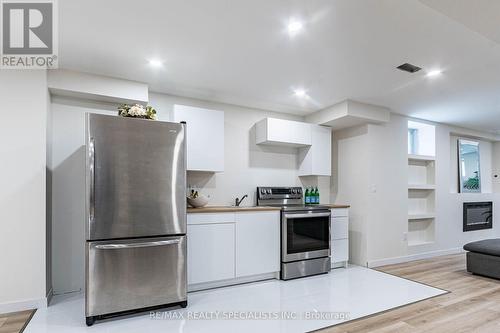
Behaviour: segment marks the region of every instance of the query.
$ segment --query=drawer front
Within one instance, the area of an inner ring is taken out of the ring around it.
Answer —
[[[349,209],[347,208],[334,208],[336,209],[331,209],[331,216],[334,217],[348,217],[349,215]]]
[[[183,301],[187,300],[186,271],[186,236],[177,236],[175,237],[164,237],[90,242],[86,243],[87,256],[86,261],[86,316],[93,316],[137,309]]]
[[[348,239],[343,239],[341,240],[336,240],[332,242],[332,263],[336,263],[341,262],[348,261],[349,251]]]
[[[348,238],[348,218],[346,217],[339,217],[335,218],[331,218],[331,236],[332,240],[340,239],[344,239]]]
[[[187,225],[201,224],[224,223],[235,223],[235,213],[192,213],[187,215]]]

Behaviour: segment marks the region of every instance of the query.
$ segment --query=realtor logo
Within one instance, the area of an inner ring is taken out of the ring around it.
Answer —
[[[45,69],[56,68],[57,64],[57,56],[55,53],[57,43],[56,39],[55,22],[55,4],[54,0],[31,0],[31,2],[11,0],[1,0],[2,36],[2,48],[1,68],[32,69]]]

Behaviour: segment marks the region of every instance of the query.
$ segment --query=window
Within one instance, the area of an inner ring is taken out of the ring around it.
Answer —
[[[418,154],[418,129],[414,128],[408,128],[408,154],[410,154],[414,155]]]

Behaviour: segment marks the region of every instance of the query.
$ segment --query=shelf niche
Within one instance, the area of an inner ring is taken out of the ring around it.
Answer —
[[[408,121],[408,233],[407,238],[409,247],[414,246],[430,244],[435,241],[435,201],[436,197],[435,192],[436,187],[435,182],[435,176],[436,172],[435,163],[435,126],[429,124],[412,121]]]
[[[429,219],[422,219],[416,220],[409,222],[408,229],[408,246],[414,246],[430,244],[434,242],[435,238],[435,221],[434,217]]]

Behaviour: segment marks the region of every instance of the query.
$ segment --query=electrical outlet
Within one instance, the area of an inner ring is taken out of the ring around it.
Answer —
[[[405,232],[403,234],[403,241],[406,241],[404,242],[408,241],[408,234],[409,233]]]

